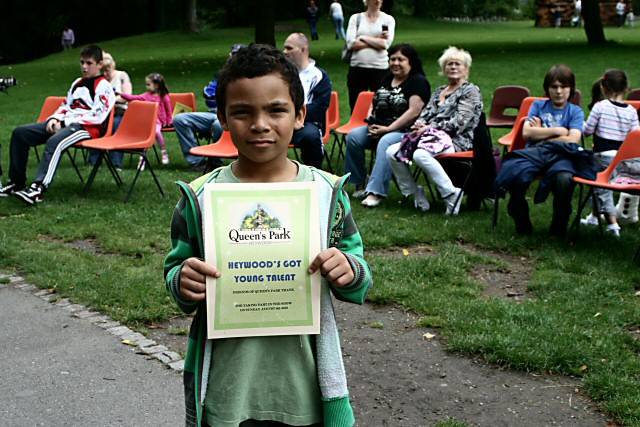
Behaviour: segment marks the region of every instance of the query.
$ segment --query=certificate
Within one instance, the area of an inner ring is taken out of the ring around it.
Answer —
[[[293,183],[206,184],[204,188],[203,225],[206,263],[215,266],[221,274],[220,278],[207,277],[206,289],[208,339],[254,336],[318,334],[320,311],[320,272],[308,273],[309,266],[320,250],[320,232],[317,187],[315,182],[291,182]]]

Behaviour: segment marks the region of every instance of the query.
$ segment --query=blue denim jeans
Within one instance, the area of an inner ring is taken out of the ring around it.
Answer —
[[[215,113],[211,112],[193,112],[191,113],[184,113],[176,115],[172,122],[185,159],[191,166],[197,165],[205,160],[203,157],[191,155],[189,152],[190,148],[197,146],[197,134],[212,134],[212,141],[218,140],[222,134],[222,128]]]
[[[341,39],[346,39],[346,37],[344,29],[344,17],[342,16],[332,16],[332,20],[335,27],[335,36],[336,40]]]
[[[376,141],[368,136],[368,130],[366,125],[353,130],[347,135],[346,142],[346,149],[345,172],[351,173],[350,182],[356,186],[364,184],[366,177],[365,154],[365,149],[374,147]],[[392,177],[392,171],[386,153],[388,147],[401,141],[404,134],[403,132],[390,132],[381,137],[377,144],[375,162],[366,188],[366,192],[386,197],[388,191],[389,183]]]

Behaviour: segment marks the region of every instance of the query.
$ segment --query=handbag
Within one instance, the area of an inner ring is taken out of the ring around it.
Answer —
[[[345,40],[345,43],[342,49],[341,54],[341,58],[344,63],[350,64],[352,55],[353,54],[353,50],[348,48],[347,42]],[[357,16],[356,25],[356,37],[359,27],[361,18],[361,14],[360,12]]]

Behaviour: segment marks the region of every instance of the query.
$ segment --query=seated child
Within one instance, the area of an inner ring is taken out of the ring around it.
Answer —
[[[183,195],[175,210],[171,230],[173,248],[165,259],[164,270],[167,289],[179,307],[186,313],[197,311],[191,328],[185,364],[186,425],[234,426],[257,425],[269,420],[278,425],[315,425],[352,426],[355,421],[349,400],[338,335],[329,292],[342,300],[361,304],[371,284],[370,270],[363,257],[362,241],[352,216],[348,198],[343,190],[345,180],[286,158],[294,129],[303,127],[305,114],[303,89],[296,68],[280,51],[266,45],[252,45],[240,49],[224,66],[219,76],[216,95],[219,119],[224,129],[229,131],[239,153],[238,160],[230,165],[216,169],[188,185],[180,183]],[[309,274],[318,270],[322,273],[321,335],[252,337],[206,340],[205,276],[220,277],[217,267],[203,262],[200,210],[204,183],[288,182],[286,181],[317,181],[322,194],[331,200],[328,212],[336,212],[335,216],[321,215],[322,228],[330,230],[328,238],[310,266]]]
[[[569,102],[575,91],[575,77],[570,68],[565,65],[554,65],[545,76],[543,85],[546,95],[550,99],[537,100],[533,103],[523,130],[523,137],[528,141],[527,148],[514,152],[512,157],[505,161],[496,181],[496,189],[510,191],[511,195],[508,205],[508,213],[514,219],[517,234],[530,234],[533,229],[525,196],[529,185],[541,173],[545,174],[533,201],[537,203],[544,201],[550,190],[554,194],[553,211],[550,234],[561,237],[565,235],[570,217],[572,197],[575,185],[572,178],[579,172],[585,172],[585,176],[591,178],[595,177],[591,154],[579,146],[584,118],[581,108]]]
[[[172,115],[171,102],[169,96],[169,91],[164,78],[160,73],[151,73],[145,77],[145,84],[147,91],[140,95],[133,95],[122,93],[118,94],[126,101],[137,100],[155,102],[159,103],[159,105],[156,128],[156,140],[161,149],[161,161],[163,165],[169,164],[169,159],[165,144],[164,138],[162,134],[162,128],[170,126],[172,122]],[[144,161],[141,157],[138,167],[144,170]]]
[[[583,132],[587,136],[593,135],[593,152],[600,165],[600,170],[604,170],[612,160],[620,146],[630,131],[639,127],[638,116],[636,109],[623,101],[628,88],[627,75],[621,70],[613,69],[608,71],[593,85],[591,111]],[[593,212],[580,221],[584,224],[593,225],[598,225],[597,215],[603,214],[608,224],[605,230],[618,238],[620,234],[620,227],[617,222],[617,210],[613,202],[613,191],[601,189],[594,190],[598,200],[598,207],[593,206]]]

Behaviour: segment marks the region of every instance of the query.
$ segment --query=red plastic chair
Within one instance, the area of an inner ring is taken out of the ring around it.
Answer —
[[[373,101],[374,93],[369,91],[364,91],[359,94],[348,122],[343,125],[338,127],[334,130],[335,134],[334,143],[331,152],[331,158],[333,158],[334,150],[338,149],[338,160],[344,157],[343,149],[346,143],[346,135],[353,129],[366,125],[365,119],[369,116]]]
[[[192,109],[190,110],[193,112],[197,111],[196,106],[196,98],[194,92],[189,92],[185,93],[169,93],[169,98],[170,98],[172,113],[175,109],[175,106],[178,102],[187,106]],[[172,126],[162,128],[162,132],[174,132],[175,128]]]
[[[638,101],[640,101],[640,88],[635,88],[637,89],[633,89],[628,93],[627,97],[627,100]]]
[[[615,156],[607,168],[603,171],[598,173],[595,180],[590,180],[574,176],[573,180],[582,187],[587,185],[590,189],[584,199],[579,199],[577,214],[571,228],[577,231],[580,223],[580,219],[585,206],[591,197],[593,206],[597,206],[597,199],[593,190],[597,188],[628,193],[634,195],[640,195],[640,184],[618,184],[609,182],[618,164],[624,160],[636,158],[640,157],[640,129],[636,129],[628,134]],[[634,256],[634,261],[638,259],[640,252],[640,247]]]
[[[487,121],[487,127],[492,128],[511,128],[515,124],[516,116],[504,114],[508,108],[519,109],[523,99],[530,97],[530,92],[528,88],[521,86],[512,86],[501,86],[495,89],[492,100],[490,112]]]
[[[211,158],[217,158],[232,159],[238,157],[238,152],[236,146],[234,145],[229,132],[225,130],[218,141],[214,143],[202,146],[192,147],[189,152],[193,155]]]
[[[335,135],[334,131],[340,126],[339,99],[338,93],[332,90],[329,106],[327,110],[325,122],[326,122],[324,135],[322,141],[325,148],[323,151],[325,160],[326,160],[329,172],[333,172],[333,168],[331,162],[332,155],[330,157],[328,151],[326,148],[330,140],[332,134]],[[334,154],[332,150],[331,154]]]
[[[117,171],[110,162],[108,154],[111,151],[121,151],[138,155],[142,158],[143,163],[152,175],[158,189],[164,198],[164,193],[146,155],[146,151],[155,145],[155,134],[158,106],[156,102],[131,101],[124,115],[121,123],[114,135],[79,142],[75,147],[98,150],[101,154],[92,170],[84,189],[84,193],[88,192],[103,160],[105,160],[110,171],[117,185],[121,187],[123,183]],[[128,202],[136,182],[141,172],[141,168],[139,167],[124,201]]]
[[[57,108],[67,99],[63,96],[49,96],[46,97],[42,106],[38,117],[36,121],[38,124],[43,122],[54,113]]]
[[[535,100],[542,99],[546,99],[541,97],[527,97],[522,100],[515,122],[517,124],[522,118],[526,118],[528,114],[532,104]],[[515,124],[510,132],[503,136],[498,139],[498,143],[503,146],[504,151],[507,151],[509,146],[511,146],[517,134],[517,130]]]

